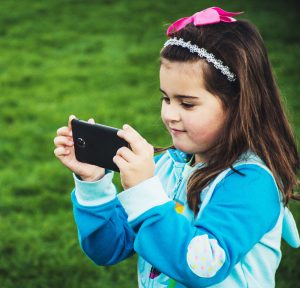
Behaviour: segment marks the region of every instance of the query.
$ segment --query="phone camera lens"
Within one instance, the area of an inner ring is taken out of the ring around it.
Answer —
[[[85,148],[86,146],[86,145],[85,141],[81,138],[77,138],[77,145],[82,148]]]

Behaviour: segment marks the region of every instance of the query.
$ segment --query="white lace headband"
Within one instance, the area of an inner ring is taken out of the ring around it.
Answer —
[[[224,66],[222,61],[215,58],[215,57],[212,53],[208,53],[206,49],[202,48],[200,48],[196,45],[191,44],[191,41],[185,42],[182,38],[178,39],[176,37],[172,38],[171,38],[165,42],[164,47],[171,45],[180,46],[188,49],[192,53],[197,53],[201,58],[205,58],[207,62],[212,62],[215,68],[220,70],[223,75],[227,76],[228,81],[235,81],[237,76],[233,73],[229,71],[229,67],[228,66]]]

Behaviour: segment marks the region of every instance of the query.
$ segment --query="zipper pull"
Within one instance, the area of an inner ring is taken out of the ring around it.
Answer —
[[[153,279],[159,276],[161,273],[159,270],[152,266],[150,271],[149,278],[152,279]]]

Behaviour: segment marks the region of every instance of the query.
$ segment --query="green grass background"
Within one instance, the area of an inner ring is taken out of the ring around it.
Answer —
[[[46,287],[136,287],[136,256],[112,267],[97,267],[83,254],[78,245],[76,228],[73,219],[70,195],[73,185],[71,173],[60,164],[53,155],[54,146],[53,141],[57,128],[66,125],[70,113],[82,119],[94,117],[97,122],[118,127],[125,123],[132,124],[151,144],[162,146],[170,144],[170,137],[160,121],[160,100],[158,73],[158,54],[165,40],[165,32],[168,23],[210,6],[218,6],[230,11],[246,11],[240,18],[248,18],[257,25],[264,37],[277,80],[288,109],[289,117],[299,139],[300,132],[299,39],[299,4],[294,1],[194,1],[190,0],[180,1],[113,0],[91,1],[60,0],[46,1],[15,1],[1,0],[0,5],[0,200],[0,287],[8,288],[13,287],[31,288]],[[283,242],[283,260],[277,274],[277,287],[298,287],[300,252],[288,247]],[[291,208],[300,226],[299,204],[292,204]],[[114,180],[120,191],[120,180],[116,174]]]

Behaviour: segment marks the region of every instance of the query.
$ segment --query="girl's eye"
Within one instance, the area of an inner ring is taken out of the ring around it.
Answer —
[[[163,96],[159,99],[162,101],[168,102],[169,100],[170,99],[164,96]]]
[[[186,108],[190,108],[194,107],[194,104],[186,103],[183,102],[180,104]]]
[[[195,106],[194,104],[182,102],[181,105],[182,106],[187,109],[191,108]],[[170,101],[168,97],[163,96],[159,99],[162,101],[165,101],[167,103],[171,102]]]

